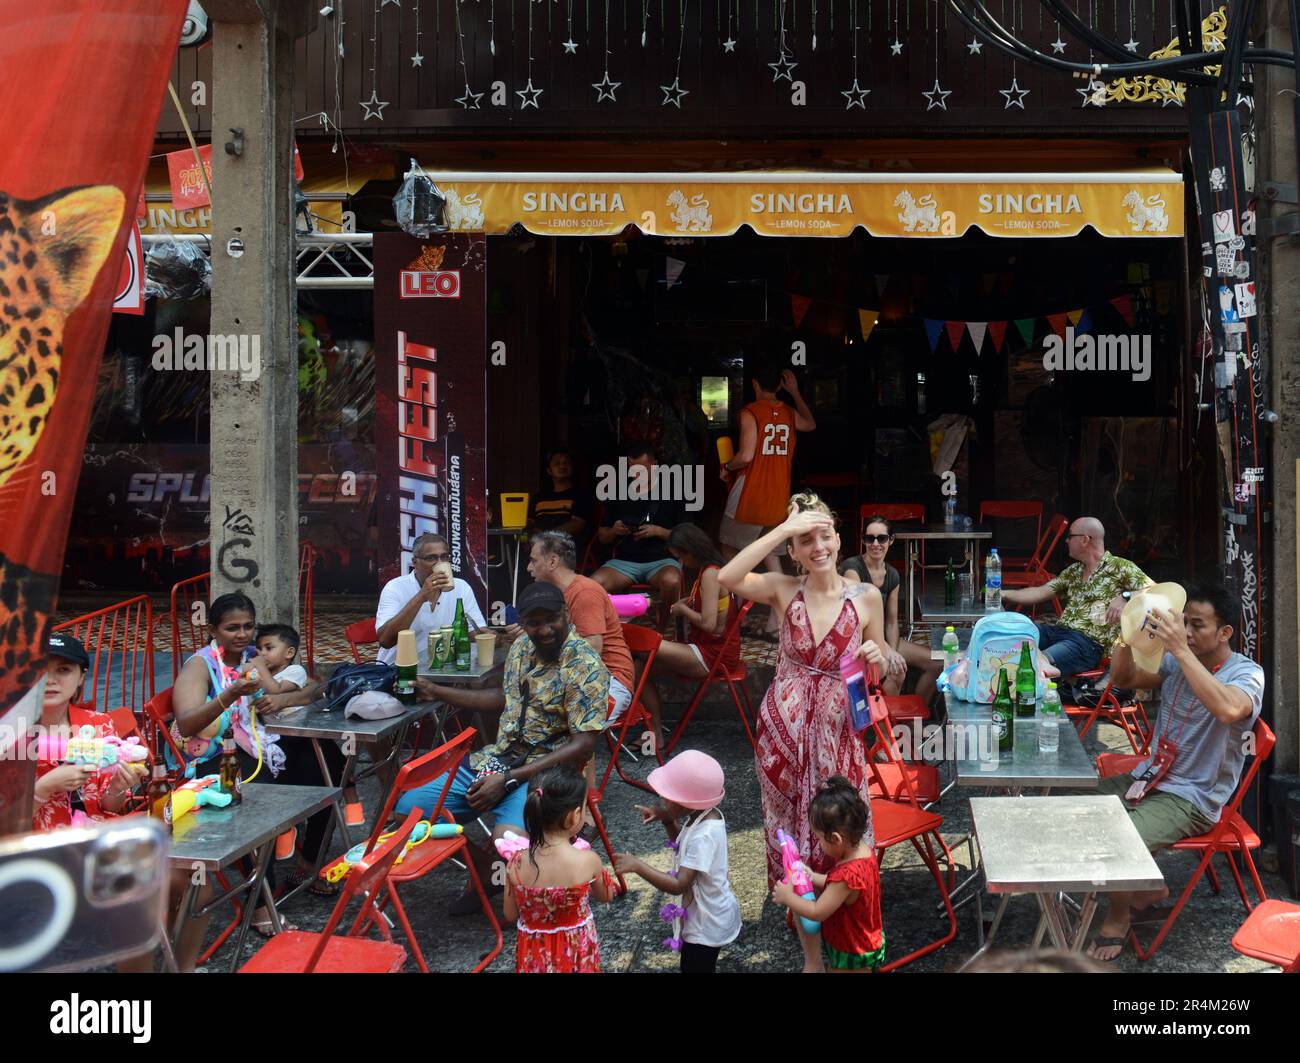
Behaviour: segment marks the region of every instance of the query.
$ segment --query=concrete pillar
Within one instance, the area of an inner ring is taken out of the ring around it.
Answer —
[[[1272,427],[1271,472],[1273,483],[1272,671],[1268,679],[1278,741],[1273,757],[1275,771],[1294,773],[1300,770],[1300,633],[1298,629],[1297,571],[1300,561],[1297,539],[1297,478],[1300,474],[1300,243],[1288,236],[1269,233],[1258,238],[1263,289],[1267,301],[1268,405],[1280,418]],[[1296,187],[1298,170],[1292,95],[1296,89],[1295,72],[1282,67],[1256,66],[1256,101],[1260,144],[1257,188],[1266,180]],[[1265,47],[1292,51],[1288,4],[1268,3]],[[1273,218],[1298,210],[1295,202],[1270,204],[1261,196],[1260,219]]]
[[[211,331],[215,347],[240,345],[240,369],[215,369],[211,375],[211,480],[210,525],[212,594],[241,590],[255,602],[259,621],[296,623],[298,581],[298,410],[296,305],[293,280],[292,36],[277,24],[278,11],[271,0],[205,0],[213,23],[213,186]],[[226,144],[237,139],[232,129],[242,130],[242,153],[230,153]]]

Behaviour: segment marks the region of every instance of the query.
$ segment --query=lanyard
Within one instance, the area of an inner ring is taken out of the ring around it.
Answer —
[[[1192,703],[1183,715],[1178,733],[1169,740],[1176,747],[1195,711],[1197,700],[1193,697]],[[1171,713],[1175,710],[1180,696],[1186,683],[1186,676],[1180,671],[1180,676],[1172,694],[1170,707]],[[1228,661],[1224,660],[1209,671],[1213,677]],[[1172,730],[1172,724],[1168,730]]]

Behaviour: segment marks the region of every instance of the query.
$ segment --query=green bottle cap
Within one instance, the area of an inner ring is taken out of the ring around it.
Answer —
[[[1054,681],[1049,681],[1048,688],[1053,690],[1057,689],[1057,685]]]

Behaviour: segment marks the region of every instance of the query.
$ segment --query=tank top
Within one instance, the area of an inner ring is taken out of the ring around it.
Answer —
[[[742,410],[753,416],[757,425],[758,437],[753,461],[744,471],[744,479],[734,518],[737,523],[767,526],[779,525],[787,516],[790,492],[792,463],[796,440],[795,413],[786,403],[765,401],[748,404]]]
[[[719,653],[725,657],[728,667],[734,667],[739,660],[740,643],[737,632],[731,639],[727,639],[727,625],[733,603],[732,595],[720,587],[717,608],[718,617],[724,618],[721,635],[707,632],[695,625],[691,625],[689,642],[699,647],[705,658],[705,663],[710,666]],[[702,612],[701,589],[703,573],[711,569],[719,569],[717,565],[710,565],[701,570],[694,583],[687,602],[694,610]]]

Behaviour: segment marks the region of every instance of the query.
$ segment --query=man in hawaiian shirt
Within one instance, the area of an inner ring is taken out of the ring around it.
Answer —
[[[455,772],[444,806],[457,819],[493,813],[495,840],[509,830],[524,834],[523,813],[530,780],[548,768],[567,763],[580,771],[592,757],[607,714],[610,675],[596,651],[572,627],[560,588],[548,583],[534,583],[523,590],[516,605],[524,637],[515,640],[508,653],[501,690],[468,690],[417,680],[420,701],[439,700],[454,707],[487,714],[501,714],[496,741],[467,755]],[[446,779],[445,774],[424,787],[403,794],[393,813],[402,818],[415,806],[427,814],[433,810]],[[491,853],[471,844],[468,849],[488,893],[500,893],[502,886],[490,886]],[[479,909],[477,895],[471,888],[449,908],[453,915],[470,914]]]
[[[1065,597],[1068,602],[1054,624],[1038,624],[1039,648],[1051,665],[1043,670],[1048,675],[1073,675],[1096,667],[1117,636],[1120,616],[1129,595],[1153,583],[1137,565],[1106,551],[1104,541],[1105,531],[1100,521],[1092,517],[1079,517],[1070,527],[1067,541],[1068,553],[1075,562],[1052,580],[1038,587],[1003,591],[1002,600],[1016,604],[1033,605],[1045,603],[1056,597]]]

